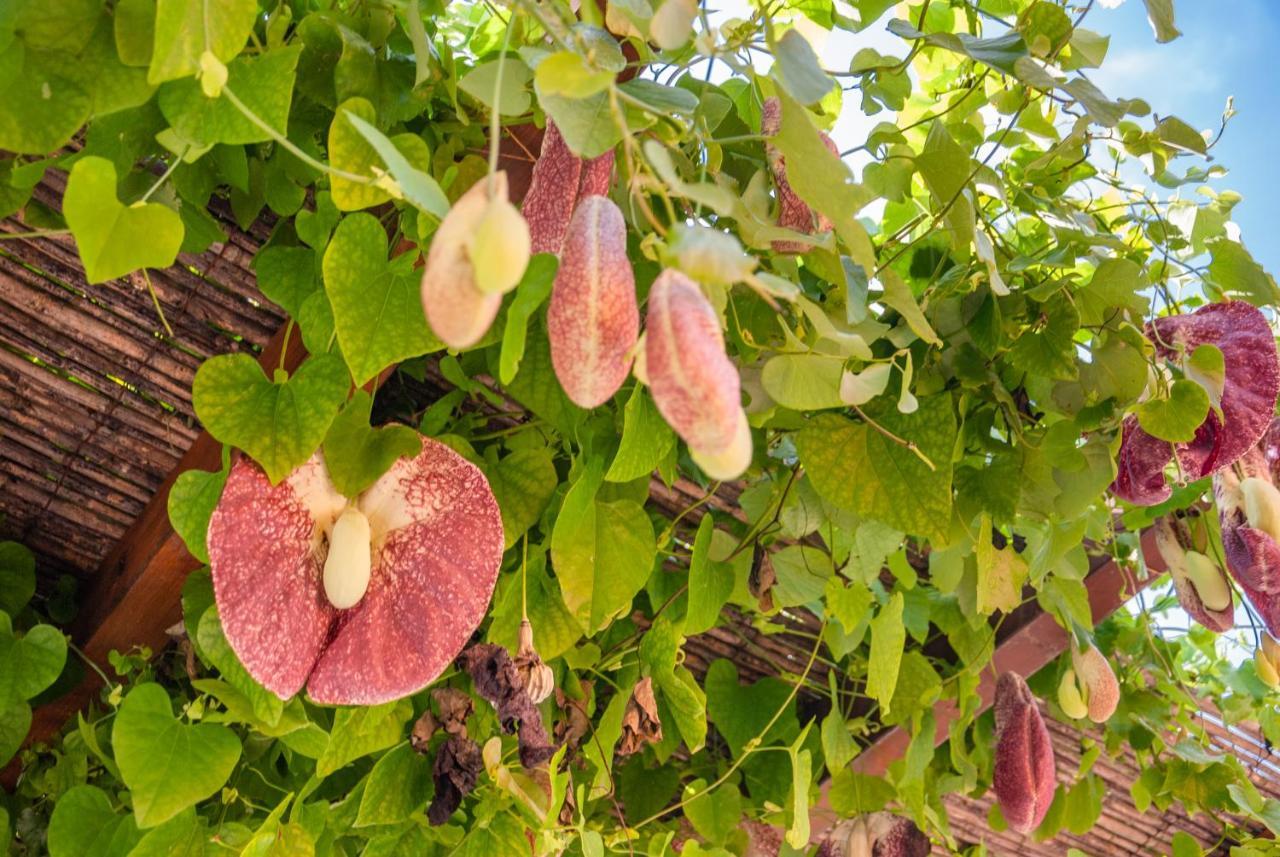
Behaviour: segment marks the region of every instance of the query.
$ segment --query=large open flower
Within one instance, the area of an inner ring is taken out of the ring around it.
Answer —
[[[424,438],[419,455],[401,460],[352,502],[334,489],[319,453],[274,487],[259,466],[243,457],[233,466],[208,530],[208,547],[216,600],[227,640],[250,674],[271,692],[288,699],[306,685],[313,701],[331,704],[375,704],[413,694],[434,680],[453,660],[482,619],[489,603],[503,552],[503,530],[497,503],[481,471],[442,443]]]
[[[1168,498],[1172,492],[1164,471],[1175,456],[1182,480],[1195,481],[1229,466],[1257,443],[1270,423],[1280,389],[1280,369],[1274,336],[1266,319],[1258,309],[1243,301],[1208,304],[1193,313],[1160,318],[1148,325],[1146,333],[1161,358],[1178,363],[1201,345],[1212,344],[1221,350],[1226,364],[1221,396],[1221,417],[1212,407],[1191,442],[1172,444],[1146,433],[1133,415],[1125,419],[1116,479],[1110,488],[1115,495],[1138,505],[1152,505]]]

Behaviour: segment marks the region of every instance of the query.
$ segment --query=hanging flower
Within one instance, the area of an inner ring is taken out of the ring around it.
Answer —
[[[1135,415],[1124,420],[1117,476],[1110,489],[1116,496],[1137,505],[1155,505],[1172,495],[1164,470],[1175,457],[1182,480],[1195,481],[1230,466],[1258,442],[1270,423],[1280,391],[1280,369],[1274,336],[1265,317],[1258,309],[1243,301],[1208,304],[1193,313],[1160,318],[1148,325],[1146,333],[1160,358],[1180,363],[1202,345],[1213,345],[1222,351],[1226,372],[1221,381],[1220,412],[1211,407],[1191,442],[1172,444],[1142,430]]]
[[[424,438],[418,455],[402,459],[360,496],[350,501],[336,490],[318,453],[274,487],[258,466],[244,457],[233,466],[208,530],[208,550],[217,605],[227,640],[249,673],[276,696],[289,699],[306,684],[310,698],[318,703],[371,705],[411,695],[429,684],[453,661],[488,609],[503,551],[503,529],[497,503],[481,471],[442,443]]]
[[[1196,542],[1186,521],[1171,514],[1159,517],[1153,526],[1157,548],[1169,571],[1180,605],[1184,611],[1204,627],[1216,632],[1224,632],[1234,627],[1234,601],[1230,582],[1220,565],[1203,552],[1204,545]]]

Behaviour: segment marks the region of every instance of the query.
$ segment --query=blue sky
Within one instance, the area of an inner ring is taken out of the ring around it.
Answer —
[[[1273,275],[1280,272],[1280,243],[1272,238],[1280,223],[1280,160],[1275,156],[1280,144],[1280,8],[1278,0],[1176,0],[1177,25],[1184,35],[1165,46],[1155,43],[1141,0],[1129,0],[1116,9],[1094,8],[1085,26],[1113,37],[1105,64],[1091,77],[1111,97],[1142,97],[1161,115],[1175,115],[1199,129],[1216,128],[1228,96],[1234,96],[1235,115],[1221,143],[1213,151],[1216,161],[1230,172],[1212,183],[1218,190],[1233,189],[1245,198],[1233,211],[1244,241],[1254,255]]]

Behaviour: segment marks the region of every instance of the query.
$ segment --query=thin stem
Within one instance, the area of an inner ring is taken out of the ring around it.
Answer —
[[[376,180],[370,176],[364,176],[335,168],[311,156],[291,141],[282,133],[271,126],[248,107],[228,88],[224,86],[221,94],[252,123],[272,138],[276,142],[304,163],[331,176],[366,185],[372,185]]]
[[[88,657],[88,655],[73,642],[67,638],[67,647],[84,661],[102,680],[107,687],[111,687],[113,683],[95,661]]]
[[[166,318],[159,300],[146,268],[142,268],[141,272],[148,289],[153,305],[165,330],[170,338],[175,338],[175,335]]]
[[[71,234],[71,229],[54,229],[50,230],[38,230],[26,232],[6,233],[0,232],[0,240],[26,239],[58,236]]]
[[[523,542],[521,572],[522,622],[528,622],[527,603],[527,563],[528,537],[526,533]]]
[[[488,193],[491,198],[495,191],[495,177],[498,167],[500,148],[501,122],[501,95],[506,55],[510,40],[512,26],[509,21],[504,32],[504,38],[501,50],[499,54],[500,59],[496,73],[493,94],[493,103],[491,107],[491,122],[489,146],[489,166]]]
[[[936,466],[928,456],[912,441],[907,440],[895,434],[869,417],[856,405],[851,406],[866,423],[888,439],[906,448],[913,453],[932,471],[936,471]]]
[[[139,199],[139,203],[145,203],[163,184],[171,175],[191,150],[191,146],[188,144],[180,155],[176,155],[163,173]]]

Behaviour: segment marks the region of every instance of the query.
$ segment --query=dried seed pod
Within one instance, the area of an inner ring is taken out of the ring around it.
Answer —
[[[787,178],[785,158],[773,145],[766,143],[766,152],[770,168],[773,174],[779,202],[778,225],[807,235],[828,231],[833,227],[831,221],[823,215],[815,212],[796,194]],[[762,106],[762,123],[761,132],[766,138],[775,136],[779,133],[781,125],[781,103],[775,96],[765,100]],[[796,241],[775,241],[772,246],[776,253],[804,253],[811,245]],[[838,156],[839,148],[825,132],[819,135],[829,151]]]
[[[1216,632],[1228,631],[1234,626],[1234,605],[1231,587],[1225,572],[1204,554],[1196,549],[1186,523],[1171,514],[1157,518],[1153,526],[1157,548],[1169,571],[1181,608],[1203,626]]]
[[[734,479],[749,466],[753,444],[741,402],[739,373],[726,352],[717,314],[698,287],[684,274],[669,268],[659,275],[649,292],[646,331],[646,370],[655,404],[672,429],[687,443],[695,460],[712,479]]]
[[[993,786],[1004,816],[1010,828],[1021,833],[1028,833],[1041,823],[1052,801],[1056,785],[1055,759],[1050,736],[1041,716],[1037,702],[1021,676],[1007,671],[998,678],[995,696],[996,741]]]
[[[553,122],[548,120],[539,156],[534,166],[530,185],[522,204],[522,212],[529,225],[532,253],[560,253],[575,209],[581,199],[590,195],[605,195],[612,181],[614,154],[611,150],[593,159],[585,160],[574,154]]]
[[[508,194],[506,174],[500,171],[493,174],[491,180],[481,180],[464,193],[446,215],[433,237],[424,268],[421,289],[424,312],[431,329],[449,348],[464,349],[472,346],[484,336],[497,314],[502,300],[501,292],[486,292],[477,287],[475,273],[468,248],[471,240],[489,209],[489,185],[497,197],[505,200]]]
[[[881,811],[859,816],[839,822],[823,838],[817,852],[817,857],[927,857],[931,850],[930,839],[908,818]]]
[[[533,644],[533,633],[531,624],[527,618],[521,621],[518,638],[518,651],[512,661],[524,687],[526,693],[534,705],[539,704],[549,696],[555,688],[553,671],[542,660]]]
[[[626,227],[621,210],[604,196],[588,196],[581,201],[570,223],[549,304],[547,320],[553,370],[571,401],[584,408],[594,408],[609,400],[626,380],[640,329],[633,271],[626,253]]]
[[[1087,715],[1094,723],[1105,723],[1114,713],[1119,701],[1120,691],[1117,679],[1108,661],[1096,647],[1090,646],[1082,650],[1072,647],[1072,663],[1081,686],[1085,689],[1084,698],[1087,705]]]

